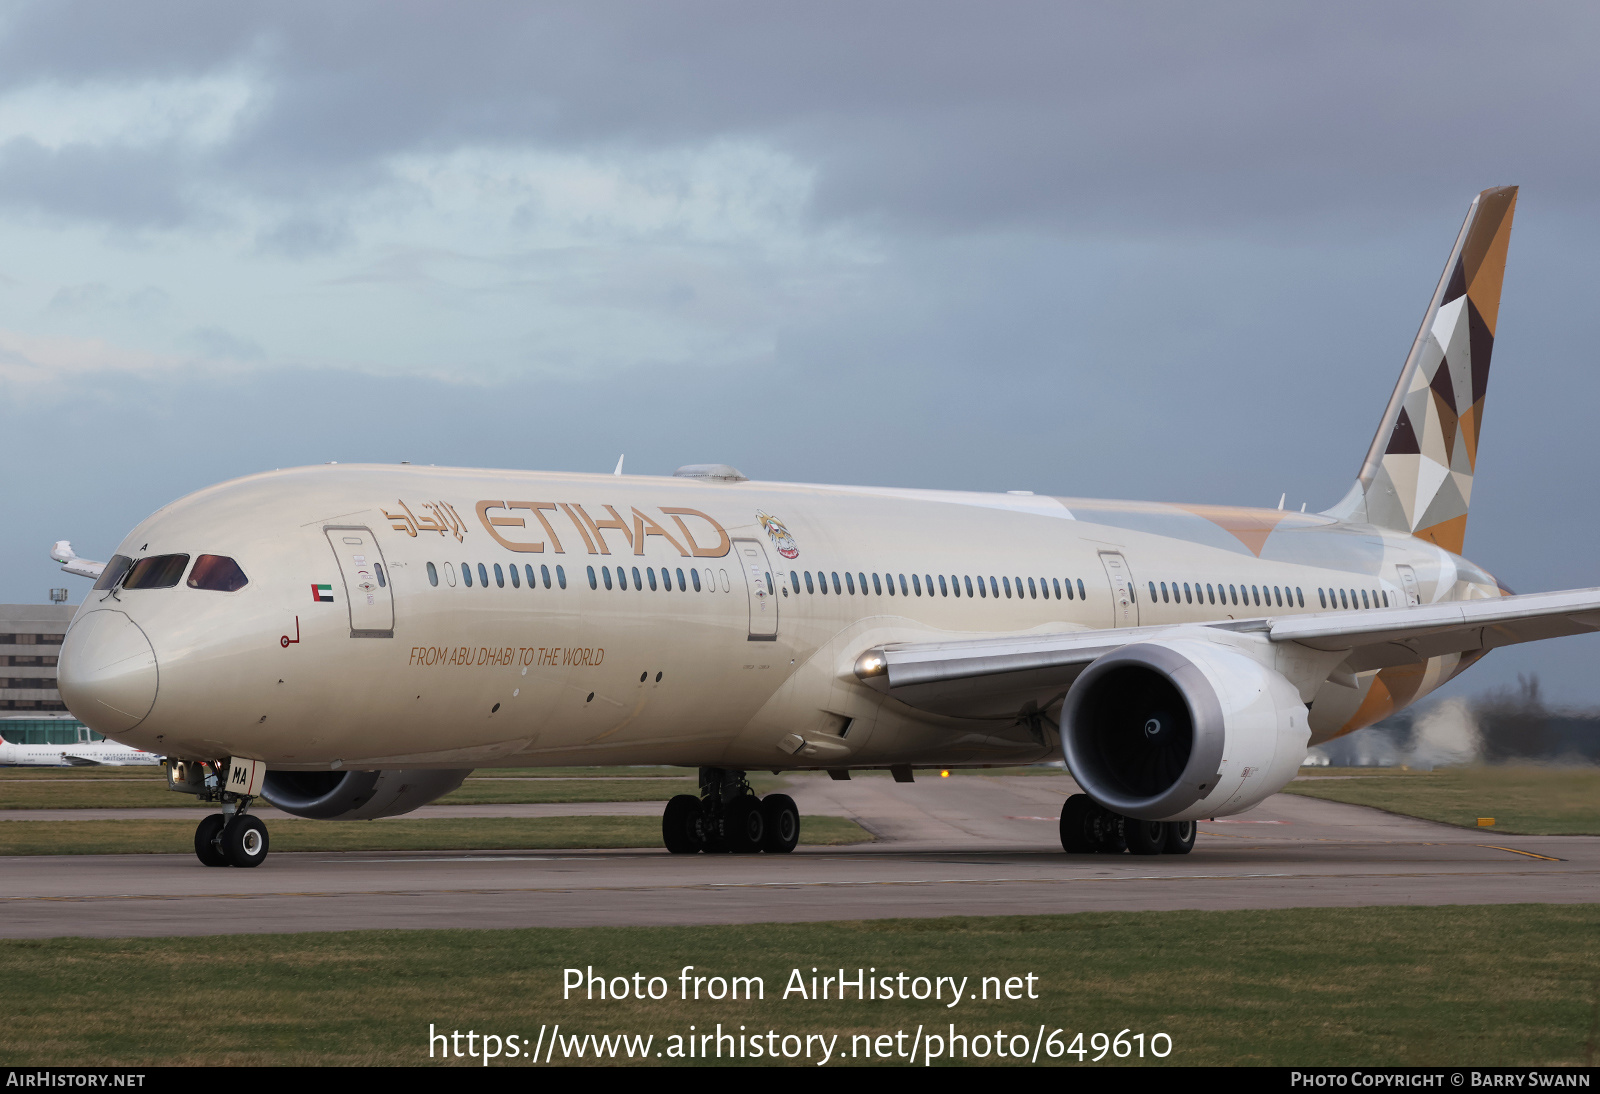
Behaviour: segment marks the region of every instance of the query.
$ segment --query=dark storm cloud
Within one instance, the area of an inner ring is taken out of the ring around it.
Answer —
[[[271,94],[204,166],[227,183],[285,199],[377,180],[385,157],[481,144],[566,149],[669,147],[731,137],[767,141],[819,169],[816,213],[931,231],[979,231],[999,225],[1118,229],[1136,223],[1193,227],[1327,209],[1333,214],[1425,204],[1439,190],[1459,197],[1496,182],[1537,183],[1550,202],[1582,198],[1596,173],[1600,68],[1591,63],[1600,11],[1586,5],[1286,5],[834,4],[513,5],[280,4],[264,9],[208,4],[51,3],[15,9],[0,47],[0,85],[199,76],[236,68],[258,74]],[[156,178],[129,194],[126,218],[163,220],[187,200],[176,178],[163,202]],[[96,184],[64,185],[61,212],[94,215]],[[86,162],[59,166],[85,177],[120,171],[118,164]]]

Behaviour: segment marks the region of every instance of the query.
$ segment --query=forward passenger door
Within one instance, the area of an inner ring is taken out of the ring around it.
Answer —
[[[364,526],[325,526],[324,530],[338,563],[347,600],[352,638],[392,638],[394,625],[393,595],[388,573],[381,551],[370,529]]]

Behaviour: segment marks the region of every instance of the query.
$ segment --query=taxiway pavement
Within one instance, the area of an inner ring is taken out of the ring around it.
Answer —
[[[1600,898],[1600,837],[1521,837],[1455,828],[1316,799],[1279,794],[1245,816],[1202,825],[1198,845],[1190,856],[1066,856],[1059,851],[1055,819],[1071,781],[1058,776],[962,776],[900,785],[881,777],[839,782],[803,777],[790,790],[805,815],[849,815],[881,838],[871,845],[801,849],[790,856],[672,856],[660,851],[274,853],[259,869],[207,869],[189,855],[0,857],[0,937],[149,936],[394,928],[703,924],[1156,909],[1222,909],[1415,904],[1588,903]],[[590,806],[538,806],[572,816]],[[660,808],[646,803],[613,803],[641,813]]]

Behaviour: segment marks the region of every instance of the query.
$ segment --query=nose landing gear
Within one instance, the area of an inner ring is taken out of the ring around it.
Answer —
[[[230,815],[213,814],[202,819],[195,832],[194,844],[197,857],[203,865],[210,867],[231,866],[245,868],[257,866],[265,859],[269,848],[269,836],[266,825],[259,818],[248,815],[240,809]]]
[[[1193,849],[1197,829],[1194,821],[1169,822],[1149,821],[1128,817],[1106,810],[1083,793],[1068,797],[1061,810],[1060,835],[1063,848],[1068,854],[1097,853],[1119,854],[1125,851],[1136,855],[1187,854]]]
[[[663,814],[663,841],[669,853],[682,854],[726,852],[740,854],[763,852],[782,854],[792,852],[799,840],[800,818],[794,802],[788,795],[771,794],[759,799],[749,786],[743,771],[708,767],[699,769],[701,796],[677,795],[668,802]]]
[[[220,803],[225,812],[208,815],[199,822],[194,835],[194,851],[201,864],[210,867],[232,866],[246,868],[260,865],[269,851],[269,837],[266,825],[259,818],[246,814],[265,772],[265,765],[255,761],[183,761],[168,758],[165,762],[169,789],[194,795],[202,801]],[[224,788],[237,785],[238,790]]]

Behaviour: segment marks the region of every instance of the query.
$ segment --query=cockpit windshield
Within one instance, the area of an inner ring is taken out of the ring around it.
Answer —
[[[228,592],[236,591],[248,584],[248,579],[236,562],[231,557],[203,554],[198,557],[187,581],[188,586],[192,588]]]
[[[93,586],[95,590],[108,590],[114,587],[121,578],[127,573],[133,562],[130,557],[121,555],[114,555],[106,564],[102,573]]]
[[[143,558],[134,563],[128,570],[121,587],[128,590],[169,588],[177,585],[187,567],[190,556],[186,554],[170,554]]]

